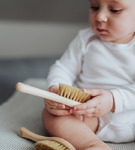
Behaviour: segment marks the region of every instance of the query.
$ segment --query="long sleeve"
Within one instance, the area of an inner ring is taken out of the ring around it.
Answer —
[[[82,50],[85,50],[83,42],[78,34],[75,38],[71,43],[68,48],[60,59],[55,62],[55,63],[50,69],[47,80],[48,82],[48,87],[50,87],[52,85],[58,85],[60,83],[64,83],[69,85],[73,85],[72,84],[79,74],[81,70],[82,60]]]
[[[110,90],[114,96],[115,106],[115,113],[120,113],[128,111],[135,111],[135,66],[135,38],[128,43],[124,44],[120,44],[108,42],[104,42],[99,38],[90,30],[85,30],[80,32],[70,45],[68,49],[67,49],[62,57],[58,60],[56,62],[51,68],[48,77],[48,86],[57,85],[61,82],[67,84],[72,85],[76,78],[79,77],[77,84],[79,88],[97,88],[101,89]]]
[[[134,110],[135,112],[135,83],[131,85],[123,86],[123,87],[112,90],[110,91],[113,93],[115,104],[115,113],[119,113],[127,111],[132,111]]]

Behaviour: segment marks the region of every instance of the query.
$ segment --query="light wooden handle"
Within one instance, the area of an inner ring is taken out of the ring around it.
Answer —
[[[62,144],[63,145],[67,147],[67,149],[72,150],[76,150],[74,146],[69,143],[69,142],[64,139],[57,137],[49,137],[41,136],[30,131],[24,127],[21,127],[18,131],[18,135],[23,138],[25,138],[31,140],[35,142],[47,140],[55,141]]]
[[[36,142],[38,141],[42,141],[48,139],[47,137],[43,136],[41,136],[30,131],[24,127],[21,127],[18,131],[18,135],[23,138],[26,138]]]
[[[59,94],[57,94],[47,91],[31,86],[20,82],[19,81],[16,85],[16,89],[21,92],[28,94],[29,94],[40,97],[44,98],[57,102],[62,103],[68,106],[72,107],[76,105],[80,104],[80,103],[66,98],[58,95]]]

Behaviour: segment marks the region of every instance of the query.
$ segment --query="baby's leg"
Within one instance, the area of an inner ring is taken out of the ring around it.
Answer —
[[[44,127],[51,136],[54,136],[63,138],[70,142],[77,150],[112,150],[106,144],[99,139],[97,137],[94,133],[86,124],[75,117],[76,116],[71,115],[58,117],[53,115],[49,114],[45,108],[42,115],[43,123]]]

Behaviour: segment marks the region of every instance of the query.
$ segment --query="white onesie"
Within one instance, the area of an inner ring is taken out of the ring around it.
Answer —
[[[99,37],[92,32],[91,28],[87,29],[81,30],[69,46],[62,57],[58,60],[56,62],[50,69],[48,76],[48,88],[52,85],[58,85],[59,83],[63,83],[71,85],[76,81],[79,88],[99,88],[109,90],[113,93],[114,98],[115,102],[115,113],[108,113],[101,117],[99,123],[99,128],[97,132],[97,136],[104,141],[117,142],[115,143],[122,142],[126,142],[135,140],[135,38],[130,41],[129,43],[125,44],[118,44],[110,42],[106,42],[102,41]],[[79,80],[76,80],[78,76]]]

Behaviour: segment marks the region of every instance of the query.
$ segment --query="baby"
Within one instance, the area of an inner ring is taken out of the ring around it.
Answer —
[[[62,104],[50,101],[45,98],[45,107],[42,114],[43,125],[46,130],[51,136],[55,136],[63,138],[70,142],[77,150],[112,150],[109,146],[102,141],[116,143],[134,141],[135,139],[135,62],[135,39],[134,35],[135,31],[135,0],[90,0],[90,6],[89,21],[90,27],[89,29],[81,30],[69,46],[62,57],[51,67],[48,77],[48,86],[49,91],[56,93],[58,92],[58,87],[59,83],[73,85],[75,81],[79,87],[92,96],[92,99],[82,104],[77,105],[71,108]]]

